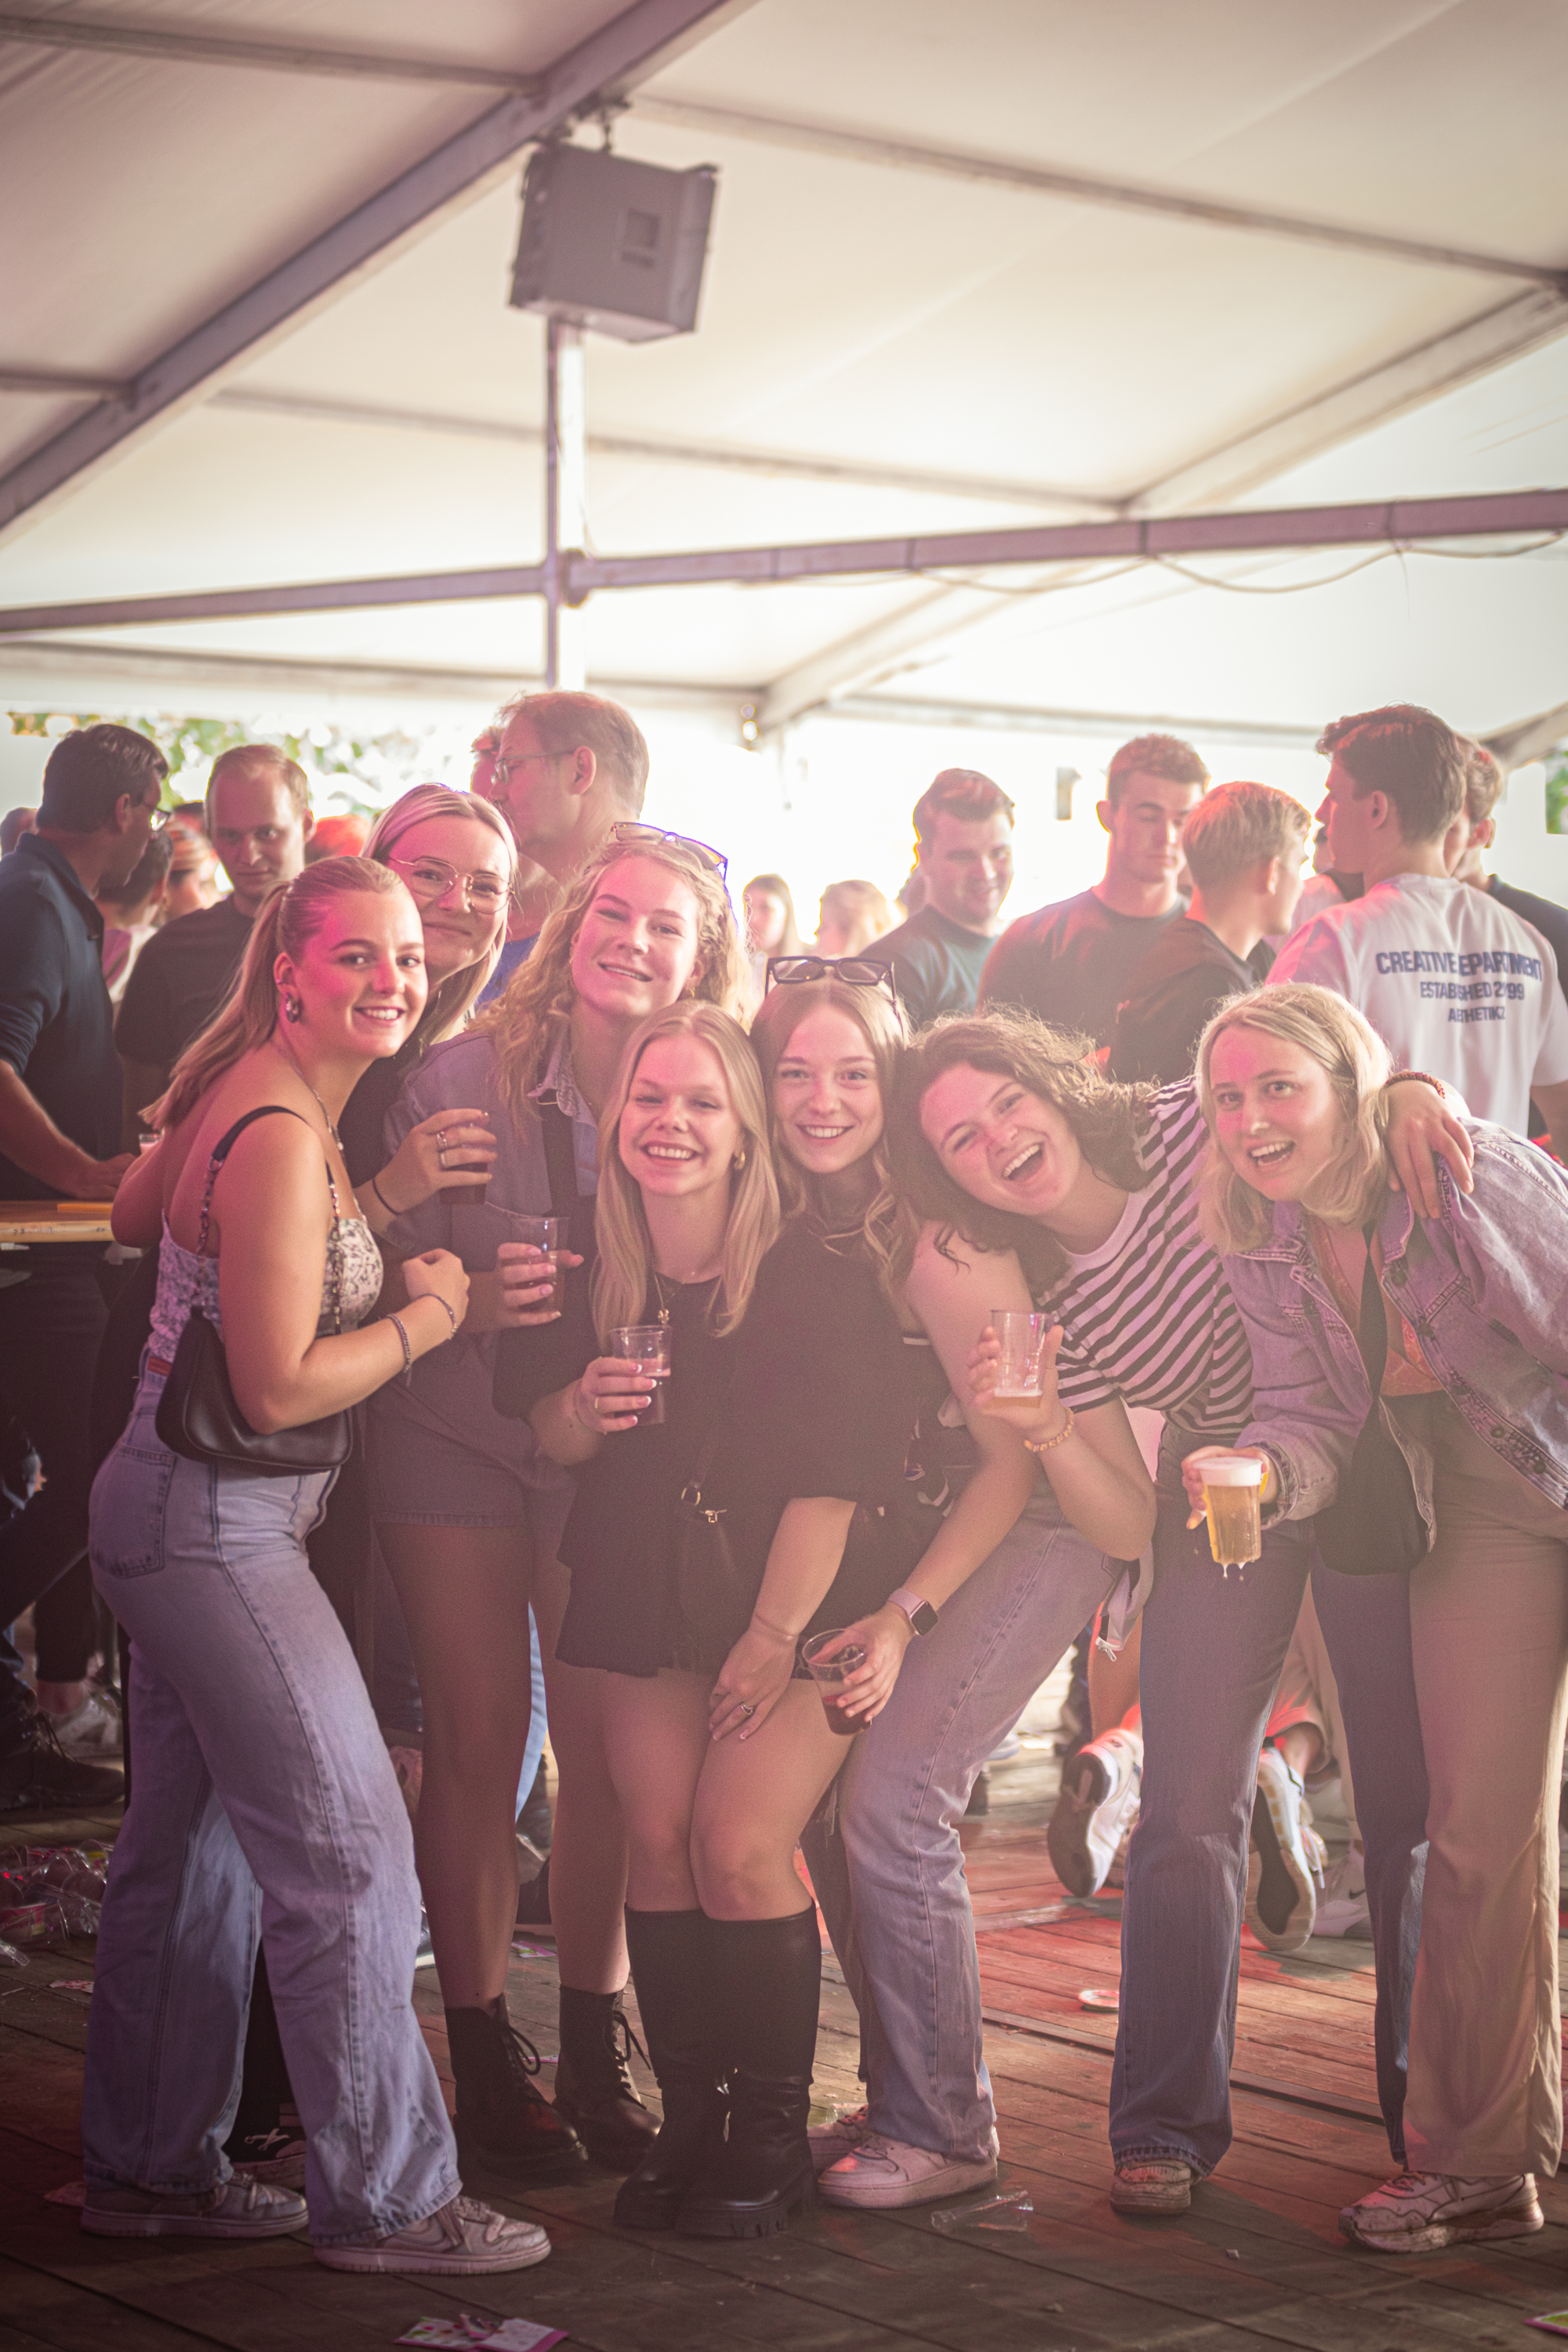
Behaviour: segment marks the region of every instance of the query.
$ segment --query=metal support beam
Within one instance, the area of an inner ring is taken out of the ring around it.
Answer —
[[[1479,739],[1491,751],[1503,769],[1510,772],[1543,756],[1568,739],[1568,702],[1525,720],[1487,733]]]
[[[420,60],[365,52],[327,49],[307,45],[220,38],[55,16],[47,17],[0,13],[0,42],[132,55],[166,62],[364,79],[374,79],[531,92],[540,88],[542,77],[459,61]]]
[[[584,617],[581,598],[573,594],[571,569],[585,537],[584,468],[585,402],[583,329],[552,317],[546,320],[545,530],[544,573],[546,688],[580,689],[586,684]]]
[[[1321,732],[1321,723],[1248,722],[1154,711],[1111,712],[1059,707],[988,705],[877,694],[858,694],[836,698],[825,716],[880,723],[973,728],[1005,732],[1088,736],[1121,740],[1143,732],[1161,731],[1209,742],[1312,751]]]
[[[633,0],[632,5],[550,66],[536,95],[507,98],[335,223],[139,372],[123,399],[98,404],[0,479],[0,535],[43,512],[92,473],[200,398],[227,370],[253,360],[326,303],[505,178],[526,146],[564,127],[600,100],[622,95],[716,24],[744,10],[751,0]]]
[[[1210,226],[1404,262],[1568,288],[1568,268],[1414,240],[1385,232],[1221,202],[1144,184],[1122,183],[992,156],[943,149],[816,123],[662,96],[638,99],[635,111],[647,119],[869,164],[1003,185],[1025,192],[1103,207],[1178,217]]]
[[[1405,546],[1455,539],[1568,534],[1568,488],[1476,496],[1118,520],[897,538],[621,556],[589,555],[562,549],[557,574],[563,601],[573,604],[603,590],[735,583],[768,585],[849,577],[873,578],[1096,562],[1139,563],[1172,557],[1375,545]],[[537,565],[0,609],[0,635],[387,605],[471,601],[546,593],[545,567]]]

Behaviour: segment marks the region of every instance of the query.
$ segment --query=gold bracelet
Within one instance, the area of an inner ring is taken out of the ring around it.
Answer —
[[[1067,1418],[1064,1425],[1055,1436],[1037,1444],[1025,1437],[1023,1441],[1026,1450],[1037,1455],[1042,1455],[1057,1449],[1072,1434],[1076,1424],[1073,1412],[1070,1406],[1066,1408]]]

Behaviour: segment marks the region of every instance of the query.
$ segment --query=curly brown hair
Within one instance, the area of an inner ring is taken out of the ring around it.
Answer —
[[[1036,1292],[1068,1271],[1066,1258],[1056,1237],[1037,1220],[999,1211],[975,1200],[950,1177],[923,1133],[919,1114],[924,1097],[942,1076],[959,1066],[1012,1080],[1062,1116],[1096,1176],[1131,1193],[1142,1190],[1150,1179],[1140,1152],[1140,1136],[1153,1087],[1112,1085],[1087,1059],[1092,1044],[1021,1012],[1000,1007],[984,1013],[947,1017],[922,1033],[900,1059],[889,1125],[892,1177],[919,1217],[938,1226],[938,1247],[946,1254],[954,1236],[981,1252],[1015,1251]]]

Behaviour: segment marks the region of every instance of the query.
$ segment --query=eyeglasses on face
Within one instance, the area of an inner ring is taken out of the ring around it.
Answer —
[[[862,957],[830,960],[807,954],[771,959],[766,967],[766,988],[836,979],[849,985],[880,988],[895,1005],[898,1000],[889,967]]]
[[[514,771],[532,762],[548,763],[571,754],[537,751],[504,757],[498,754],[493,760],[491,764],[493,780],[504,786]]]
[[[727,878],[728,864],[727,857],[711,845],[677,833],[636,822],[625,821],[612,826],[612,839],[623,845],[657,847],[674,844],[689,851],[709,869],[717,873],[721,880]]]
[[[409,860],[389,856],[387,861],[403,877],[411,894],[420,904],[432,904],[447,896],[458,884],[462,886],[466,900],[476,911],[494,915],[504,906],[510,893],[505,879],[489,871],[462,872],[438,857],[425,855]]]

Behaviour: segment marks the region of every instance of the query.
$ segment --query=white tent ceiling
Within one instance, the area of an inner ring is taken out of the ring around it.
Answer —
[[[506,306],[521,151],[485,131],[502,92],[449,79],[385,79],[370,63],[537,76],[584,45],[632,102],[615,130],[619,152],[663,164],[717,163],[721,178],[700,331],[660,345],[590,345],[589,530],[600,552],[764,544],[1144,513],[1553,487],[1568,481],[1568,236],[1560,155],[1568,15],[1552,0],[1332,0],[1262,11],[1242,0],[1108,0],[1094,9],[1040,0],[762,0],[708,10],[675,0],[448,0],[436,16],[412,0],[26,0],[30,13],[86,47],[0,37],[0,213],[26,227],[0,265],[0,464],[17,510],[0,545],[0,605],[13,607],[532,562],[541,544],[542,326]],[[1312,726],[1332,710],[1404,696],[1437,702],[1462,726],[1496,729],[1564,702],[1568,565],[1518,536],[1386,560],[1328,587],[1366,552],[1204,558],[1191,578],[1102,564],[1089,579],[1041,571],[602,593],[588,608],[590,679],[641,682],[650,696],[751,697],[779,720],[832,700]],[[8,700],[60,702],[139,675],[211,709],[265,677],[487,703],[500,680],[538,675],[539,606],[511,598],[0,636]],[[228,339],[206,327],[359,205],[468,133],[487,156],[359,250]],[[333,73],[178,54],[182,38],[349,53]],[[212,356],[175,399],[145,398],[164,354],[205,331]],[[96,416],[113,426],[79,468],[53,455]],[[96,43],[151,27],[177,53],[134,54]],[[89,382],[140,384],[141,410],[102,400]],[[1286,226],[1184,213],[1197,201]]]

